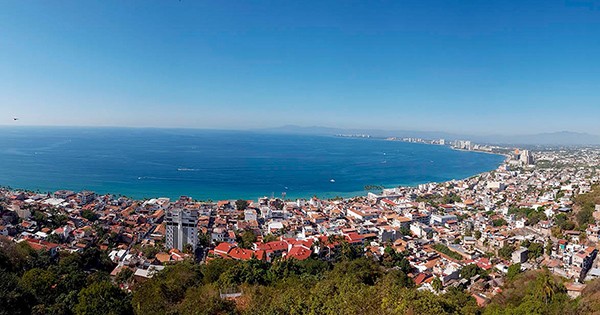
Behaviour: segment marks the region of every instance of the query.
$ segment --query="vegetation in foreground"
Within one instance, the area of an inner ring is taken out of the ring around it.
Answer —
[[[469,292],[456,288],[450,288],[439,294],[417,289],[404,271],[403,256],[387,254],[380,263],[364,257],[342,257],[335,263],[312,259],[303,261],[281,260],[271,264],[256,260],[242,262],[238,261],[218,259],[204,265],[186,262],[171,266],[147,281],[135,284],[132,294],[119,289],[118,284],[131,283],[133,275],[124,273],[111,280],[107,273],[114,267],[103,253],[94,249],[87,250],[80,254],[62,254],[54,259],[44,252],[36,252],[23,243],[17,244],[3,240],[0,244],[0,314],[337,314],[587,314],[600,311],[600,280],[590,283],[580,298],[572,300],[568,296],[561,280],[544,270],[512,274],[502,293],[496,296],[486,308],[480,308]],[[223,292],[241,292],[242,296],[234,300],[220,299]]]

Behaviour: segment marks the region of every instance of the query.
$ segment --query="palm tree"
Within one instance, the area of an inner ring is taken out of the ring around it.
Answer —
[[[549,303],[553,298],[555,294],[555,285],[552,280],[550,276],[546,273],[543,273],[538,279],[541,290],[542,297],[544,298],[545,304],[549,304]]]

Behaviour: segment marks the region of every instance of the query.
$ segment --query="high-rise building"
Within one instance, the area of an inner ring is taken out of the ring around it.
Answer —
[[[533,156],[529,150],[524,150],[520,152],[519,159],[524,165],[533,165],[534,163],[534,161]]]
[[[198,211],[194,210],[177,208],[173,208],[168,210],[165,217],[166,227],[166,244],[167,248],[176,248],[183,251],[187,244],[191,244],[193,249],[195,250],[198,242],[198,231],[197,227],[198,219]]]

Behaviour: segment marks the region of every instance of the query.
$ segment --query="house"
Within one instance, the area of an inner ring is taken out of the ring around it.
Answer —
[[[225,242],[223,242],[219,244],[214,248],[214,253],[218,255],[224,256],[228,255],[228,254],[232,249],[236,247],[236,245],[234,244],[229,243]]]
[[[254,251],[246,249],[236,247],[234,248],[233,248],[229,251],[228,256],[234,259],[239,260],[249,260],[255,257],[254,252]]]
[[[296,246],[291,249],[286,256],[287,259],[291,259],[291,258],[299,260],[303,260],[307,259],[311,256],[312,252],[310,249],[304,246]]]
[[[39,240],[30,238],[26,238],[25,240],[31,248],[32,248],[37,251],[43,250],[49,252],[51,256],[53,256],[57,254],[60,245],[42,240]]]
[[[515,250],[512,254],[512,259],[513,263],[523,263],[527,261],[528,257],[528,249],[524,247],[520,247],[519,249]]]

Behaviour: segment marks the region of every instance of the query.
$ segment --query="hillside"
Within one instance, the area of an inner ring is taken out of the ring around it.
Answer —
[[[130,282],[133,275],[123,271],[111,279],[106,272],[112,267],[106,256],[97,250],[71,254],[64,253],[54,258],[23,245],[0,240],[0,314],[105,314],[109,309],[111,314],[359,314],[584,314],[599,310],[597,297],[600,292],[600,281],[591,282],[578,300],[569,299],[561,279],[553,276],[547,271],[532,271],[515,276],[487,308],[480,308],[470,293],[458,288],[450,288],[444,293],[437,294],[416,290],[413,283],[401,269],[393,265],[401,266],[402,256],[384,258],[381,263],[368,258],[357,258],[353,255],[341,257],[334,263],[311,259],[304,261],[288,260],[276,261],[271,264],[256,260],[240,261],[217,259],[203,265],[187,262],[172,265],[149,280],[136,284],[131,295],[119,289],[117,285]],[[241,296],[235,299],[221,299],[222,292],[240,292]]]

